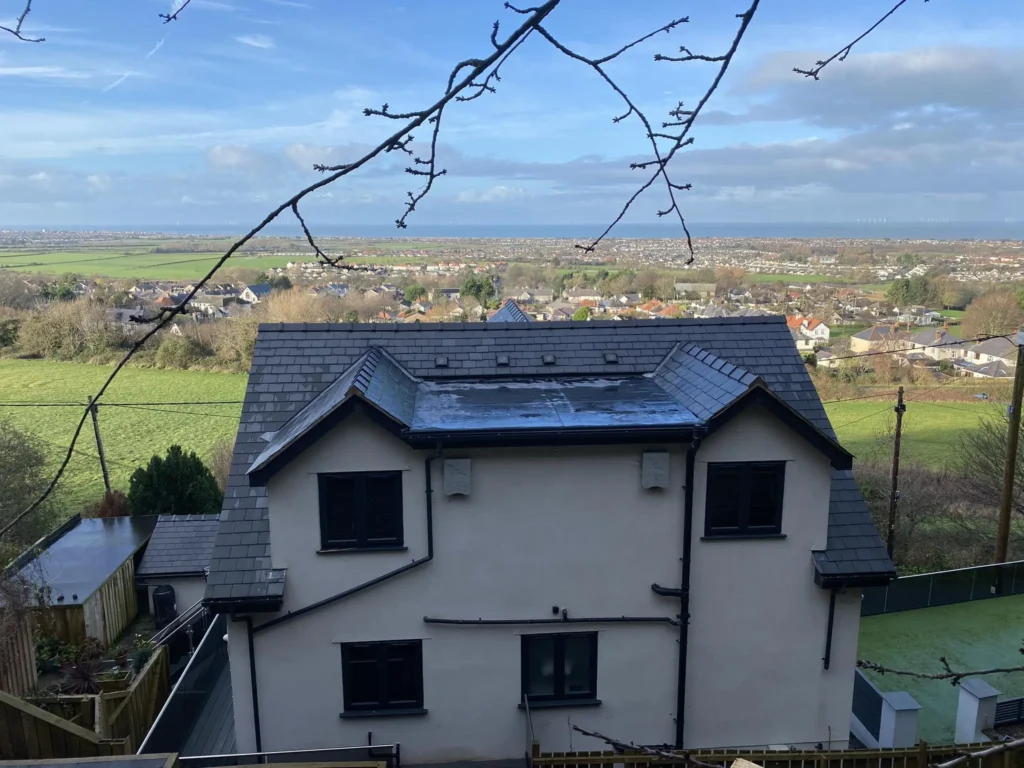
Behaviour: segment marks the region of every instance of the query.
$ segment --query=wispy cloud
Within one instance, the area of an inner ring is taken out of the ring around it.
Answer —
[[[20,77],[32,79],[59,79],[78,80],[87,79],[92,76],[83,72],[74,71],[58,66],[0,66],[0,77]]]
[[[313,6],[305,2],[300,2],[297,0],[265,0],[263,1],[271,4],[285,7],[305,9],[311,9]]]
[[[154,47],[147,52],[144,57],[146,59],[150,58],[157,53],[164,44],[167,37],[163,37],[154,46]]]
[[[274,40],[268,36],[260,34],[252,34],[250,35],[241,35],[234,38],[236,41],[245,45],[262,49],[274,48]]]
[[[126,72],[121,76],[113,82],[102,89],[102,92],[105,93],[111,91],[119,86],[129,78],[133,73],[131,72]]]

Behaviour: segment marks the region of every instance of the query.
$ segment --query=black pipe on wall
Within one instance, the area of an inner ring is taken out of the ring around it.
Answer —
[[[690,588],[691,554],[693,534],[693,490],[695,474],[695,458],[704,434],[696,429],[686,452],[686,470],[684,494],[684,523],[683,550],[681,563],[679,660],[677,692],[675,749],[682,749],[684,742],[685,709],[686,703],[686,671],[688,652],[689,602]]]

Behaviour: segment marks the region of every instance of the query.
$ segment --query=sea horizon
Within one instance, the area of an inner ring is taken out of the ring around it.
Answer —
[[[867,221],[796,223],[772,222],[729,223],[700,222],[690,226],[693,238],[866,239],[919,240],[1024,240],[1024,222],[891,222],[868,220]],[[591,224],[437,224],[411,225],[401,231],[392,224],[328,225],[311,224],[316,236],[375,239],[410,240],[425,238],[461,239],[568,239],[585,241],[595,238],[607,225]],[[248,230],[240,224],[175,224],[142,225],[112,224],[70,225],[25,225],[0,227],[0,231],[51,232],[130,232],[152,234],[210,236],[239,236]],[[663,239],[684,240],[685,236],[677,227],[655,224],[622,224],[614,230],[608,239]],[[260,235],[275,237],[302,237],[296,227],[282,223],[269,225]]]

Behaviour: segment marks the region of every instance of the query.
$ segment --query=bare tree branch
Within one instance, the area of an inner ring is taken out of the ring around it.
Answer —
[[[955,768],[971,761],[1024,747],[1024,738],[1022,738],[1001,743],[995,746],[985,748],[974,752],[964,753],[953,759],[940,763],[932,764],[929,768]]]
[[[613,122],[620,122],[631,115],[636,115],[643,125],[653,150],[654,160],[631,164],[633,170],[645,170],[654,166],[655,171],[626,202],[618,214],[598,237],[586,245],[577,244],[577,248],[591,253],[622,219],[636,200],[660,178],[664,181],[670,204],[668,208],[657,212],[659,217],[675,213],[686,236],[689,257],[687,265],[695,260],[692,238],[675,195],[677,191],[687,190],[691,186],[674,183],[669,176],[667,166],[679,150],[693,142],[688,135],[699,113],[714,93],[724,77],[758,7],[760,0],[753,0],[749,8],[736,16],[742,20],[727,52],[716,59],[721,65],[712,83],[693,110],[684,110],[681,102],[670,114],[676,121],[663,123],[662,128],[677,127],[681,129],[677,134],[656,133],[647,117],[601,66],[633,46],[661,32],[668,32],[677,26],[688,21],[688,16],[675,20],[604,57],[593,59],[580,55],[560,42],[542,26],[536,25],[537,32],[562,53],[591,67],[623,100],[628,108],[625,114],[613,118]],[[658,142],[659,137],[673,142],[664,152]]]
[[[603,735],[599,733],[585,730],[573,724],[572,729],[584,736],[595,738],[604,742],[620,753],[633,751],[660,758],[677,763],[684,763],[695,768],[722,768],[720,766],[695,760],[688,752],[675,752],[664,749],[658,749],[640,745],[630,742],[623,742]]]
[[[953,670],[945,656],[938,659],[945,671],[937,673],[926,673],[909,670],[894,669],[868,660],[857,660],[856,664],[858,668],[874,671],[878,673],[932,680],[947,680],[954,686],[958,684],[965,678],[996,674],[1024,671],[1024,664],[1009,667],[995,668],[979,670]],[[1024,646],[1019,650],[1024,655]]]
[[[417,113],[400,129],[357,160],[343,166],[316,182],[307,186],[276,207],[258,224],[234,243],[185,297],[179,305],[162,312],[154,326],[137,340],[117,364],[93,397],[93,402],[97,403],[123,368],[146,343],[177,316],[183,313],[187,304],[213,277],[229,258],[289,208],[297,213],[295,206],[308,195],[352,173],[382,154],[404,146],[403,142],[411,141],[411,131],[429,121],[431,116],[439,113],[523,37],[557,7],[561,0],[548,0],[528,14],[528,18],[489,56],[479,61],[464,78],[454,85],[451,78],[443,96],[431,106]],[[73,434],[65,456],[51,481],[40,495],[24,510],[17,515],[0,530],[1,539],[44,501],[51,494],[64,473],[74,453],[76,443],[89,416],[90,409],[85,407]],[[465,67],[459,64],[458,71]]]
[[[793,72],[818,80],[820,72],[833,61],[845,61],[855,45],[866,37],[896,12],[908,0],[899,0],[892,8],[864,32],[852,41],[826,59],[817,61],[814,67],[809,69],[794,68]]]
[[[44,37],[34,38],[29,38],[24,36],[21,31],[25,20],[31,10],[32,0],[26,0],[25,6],[21,14],[17,17],[15,26],[12,28],[6,26],[0,25],[0,31],[8,32],[18,39],[25,42],[36,43],[40,43],[45,41]]]
[[[168,23],[172,21],[176,21],[179,15],[189,4],[192,0],[184,0],[171,14],[163,13],[159,14],[159,17],[164,20],[164,24]]]

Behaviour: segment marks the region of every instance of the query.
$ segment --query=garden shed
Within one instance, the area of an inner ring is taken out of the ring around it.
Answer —
[[[87,637],[97,638],[105,645],[112,644],[138,614],[138,604],[135,581],[135,568],[156,524],[156,516],[82,519],[52,540],[42,542],[37,554],[21,566],[20,573],[32,585],[39,606],[36,610],[37,633],[54,635],[64,641],[78,645]]]

